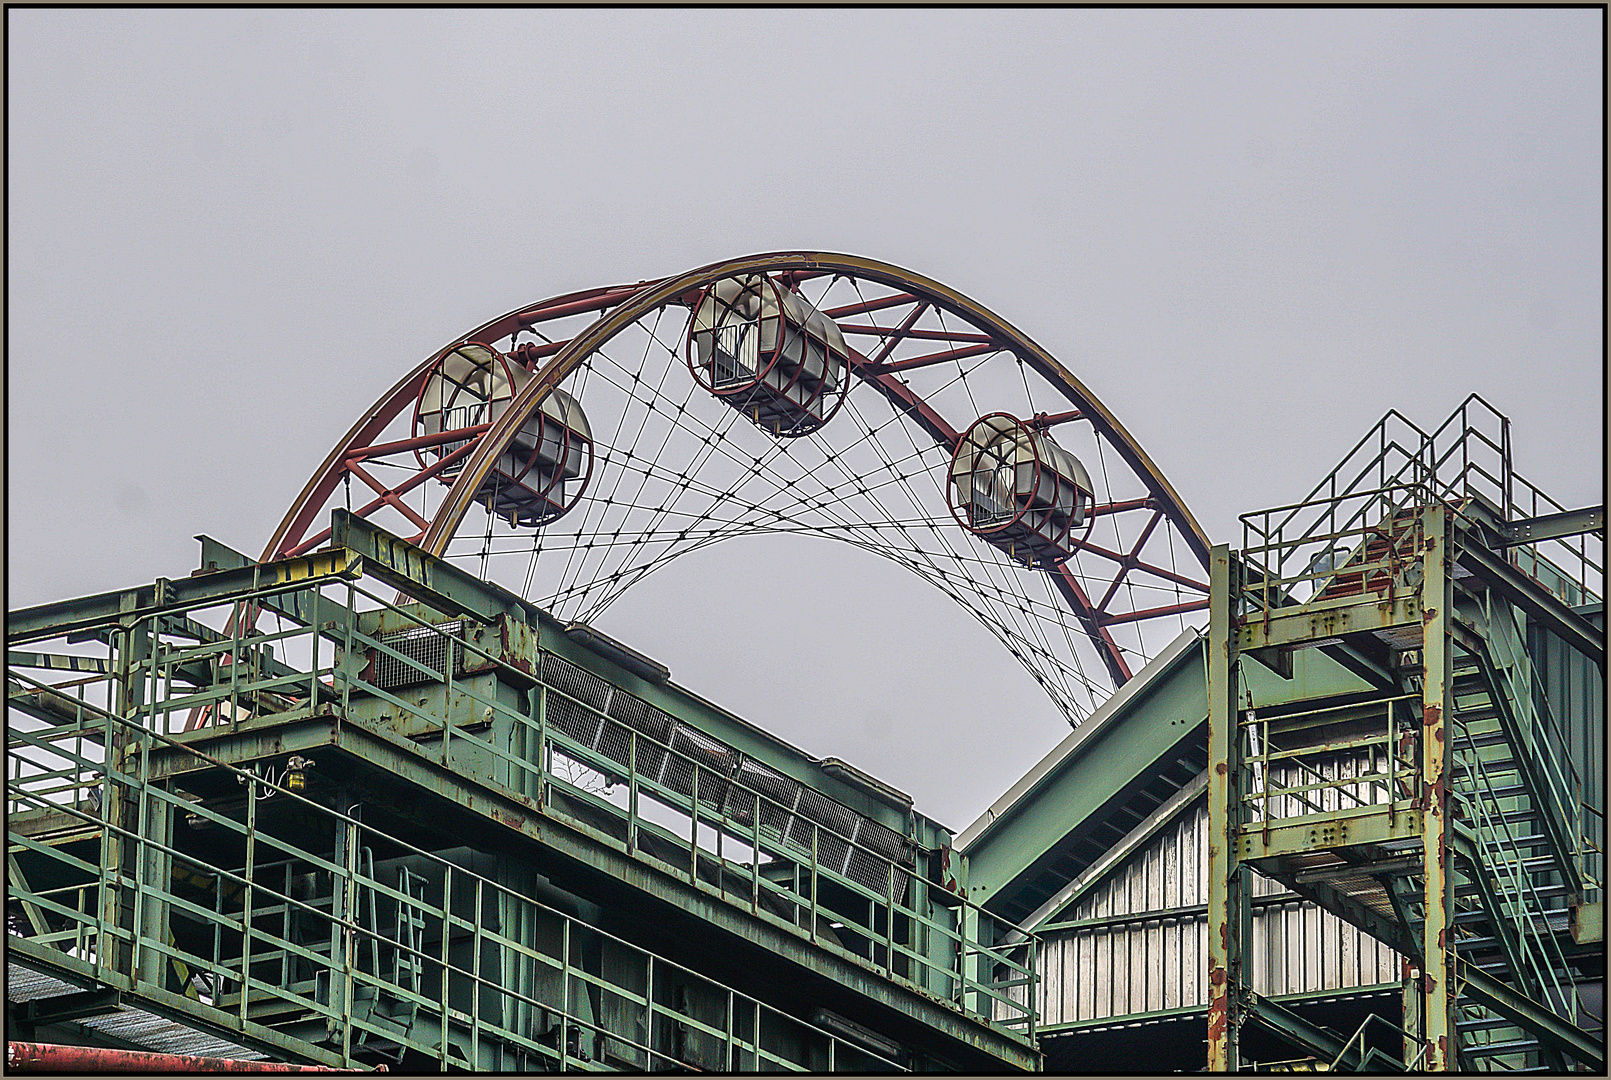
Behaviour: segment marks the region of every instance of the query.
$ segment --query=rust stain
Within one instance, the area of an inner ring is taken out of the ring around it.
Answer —
[[[1209,972],[1210,992],[1208,1039],[1211,1043],[1223,1039],[1227,1030],[1229,1018],[1229,996],[1226,989],[1227,973],[1223,967],[1215,966]]]
[[[1438,609],[1431,607],[1423,608],[1423,625],[1430,623],[1437,615]]]
[[[1441,722],[1441,706],[1434,704],[1426,704],[1423,709],[1423,717],[1424,725],[1428,727],[1433,727]]]
[[[1217,762],[1215,767],[1216,771],[1219,775],[1226,775],[1228,771],[1226,762]]]

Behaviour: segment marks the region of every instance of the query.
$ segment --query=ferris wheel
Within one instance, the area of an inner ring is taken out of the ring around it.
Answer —
[[[591,623],[636,583],[683,555],[741,535],[802,534],[839,540],[893,561],[943,592],[983,624],[1041,685],[1070,724],[1077,724],[1207,605],[1208,542],[1184,503],[1115,416],[1064,365],[998,315],[938,282],[882,262],[833,253],[784,251],[714,263],[671,277],[568,294],[517,309],[463,335],[404,375],[340,440],[297,497],[262,554],[265,560],[300,555],[328,542],[316,524],[339,504],[433,553],[512,588],[565,621]]]

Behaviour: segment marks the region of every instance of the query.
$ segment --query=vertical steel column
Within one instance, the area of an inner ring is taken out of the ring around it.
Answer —
[[[443,1073],[447,1072],[449,1063],[450,985],[450,955],[452,916],[451,912],[452,900],[451,884],[453,865],[445,865],[443,869],[443,883],[440,960],[439,1000],[441,1008],[440,1023],[441,1046],[440,1063]],[[472,916],[478,922],[481,914],[478,909]],[[446,717],[444,717],[444,731],[446,728]]]
[[[343,1064],[351,1062],[351,1033],[350,1026],[352,981],[351,934],[348,928],[356,910],[353,879],[357,857],[357,837],[344,817],[336,816],[333,825],[332,861],[341,872],[332,874],[331,917],[329,927],[329,957],[326,968],[329,988],[328,1001],[331,1012],[326,1019],[327,1038],[340,1042]],[[348,805],[345,790],[337,793],[337,808]]]
[[[483,992],[482,969],[482,945],[484,898],[483,879],[477,875],[475,879],[474,908],[474,924],[472,932],[472,954],[470,1025],[470,1067],[472,1071],[480,1071],[483,1067],[480,1055],[480,1010],[479,1005]],[[501,891],[497,897],[500,906],[499,917],[499,931],[505,930],[502,915],[503,897]]]
[[[1212,548],[1210,571],[1210,612],[1207,663],[1207,680],[1209,704],[1208,765],[1209,836],[1208,841],[1208,1067],[1211,1071],[1232,1072],[1239,1070],[1238,1032],[1242,974],[1242,940],[1246,901],[1237,855],[1241,804],[1241,768],[1237,718],[1235,611],[1230,550],[1226,544]]]
[[[256,853],[255,846],[257,799],[257,780],[254,774],[246,782],[247,790],[244,883],[243,891],[241,973],[239,1005],[239,1024],[244,1031],[248,1016],[249,985],[251,980],[254,890]]]
[[[1423,802],[1422,854],[1424,867],[1423,980],[1424,992],[1423,1025],[1427,1048],[1423,1066],[1428,1071],[1446,1071],[1457,1067],[1451,984],[1454,966],[1452,933],[1452,870],[1448,857],[1448,747],[1446,715],[1446,687],[1449,677],[1448,619],[1451,596],[1446,577],[1447,557],[1446,512],[1436,501],[1422,509],[1424,543],[1422,596],[1424,664],[1421,798]]]
[[[1422,1027],[1422,981],[1419,971],[1409,959],[1401,958],[1402,982],[1402,1027],[1405,1033],[1401,1060],[1407,1064],[1421,1057],[1424,1046]]]
[[[118,828],[107,829],[103,873],[102,924],[132,932],[130,941],[108,934],[97,941],[98,964],[135,979],[139,939],[139,889],[145,802],[144,792],[129,775],[132,756],[141,751],[140,738],[132,733],[140,729],[140,716],[144,703],[142,664],[149,654],[149,634],[144,620],[128,619],[122,625],[116,663],[116,692],[108,720],[109,737],[104,758],[109,790],[103,798],[103,815]]]

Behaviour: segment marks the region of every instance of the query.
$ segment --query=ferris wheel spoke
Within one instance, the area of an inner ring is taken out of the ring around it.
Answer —
[[[984,626],[1073,723],[1156,649],[1160,628],[1179,625],[1205,602],[1206,541],[1171,489],[1115,418],[1038,345],[966,297],[915,274],[853,256],[782,254],[738,260],[667,278],[558,296],[497,318],[413,369],[348,433],[287,514],[270,547],[274,556],[304,552],[329,539],[329,530],[306,535],[322,505],[350,503],[353,480],[365,496],[355,515],[402,523],[431,552],[500,579],[514,568],[515,583],[562,618],[598,619],[637,584],[688,554],[741,537],[814,535],[880,556],[926,582]],[[1059,469],[1077,453],[1097,468],[1064,490],[1077,492],[1080,526],[1037,540],[1028,502],[1018,507],[1014,534],[993,533],[955,502],[973,458],[957,464],[963,437],[992,412],[1009,417],[1026,444],[1057,446],[1034,459],[1035,467]],[[772,319],[765,372],[717,384],[716,327],[755,325],[732,320],[747,295]]]

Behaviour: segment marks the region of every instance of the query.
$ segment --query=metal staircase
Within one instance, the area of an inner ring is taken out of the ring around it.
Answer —
[[[1509,468],[1508,426],[1493,440],[1471,423],[1481,404],[1475,397],[1430,436],[1390,413],[1306,502],[1249,516],[1240,560],[1218,548],[1210,634],[1210,768],[1225,778],[1210,797],[1211,888],[1220,874],[1226,883],[1210,904],[1210,1067],[1238,1067],[1237,1028],[1253,1022],[1317,1056],[1334,1033],[1306,1032],[1249,991],[1239,944],[1246,931],[1247,869],[1272,877],[1395,947],[1418,972],[1406,985],[1404,1054],[1394,1061],[1340,1053],[1334,1066],[1485,1070],[1605,1071],[1603,1017],[1592,1013],[1579,988],[1604,976],[1598,941],[1577,941],[1576,915],[1602,910],[1603,889],[1589,865],[1603,847],[1603,816],[1584,813],[1587,792],[1568,749],[1568,720],[1604,742],[1600,717],[1561,717],[1529,653],[1529,627],[1556,634],[1578,650],[1577,664],[1603,687],[1604,635],[1576,614],[1603,590],[1603,510],[1569,512],[1547,502]],[[1260,709],[1238,674],[1244,655],[1290,680],[1292,651],[1319,647],[1360,676],[1370,690]],[[1516,521],[1513,510],[1529,499],[1534,517]]]

